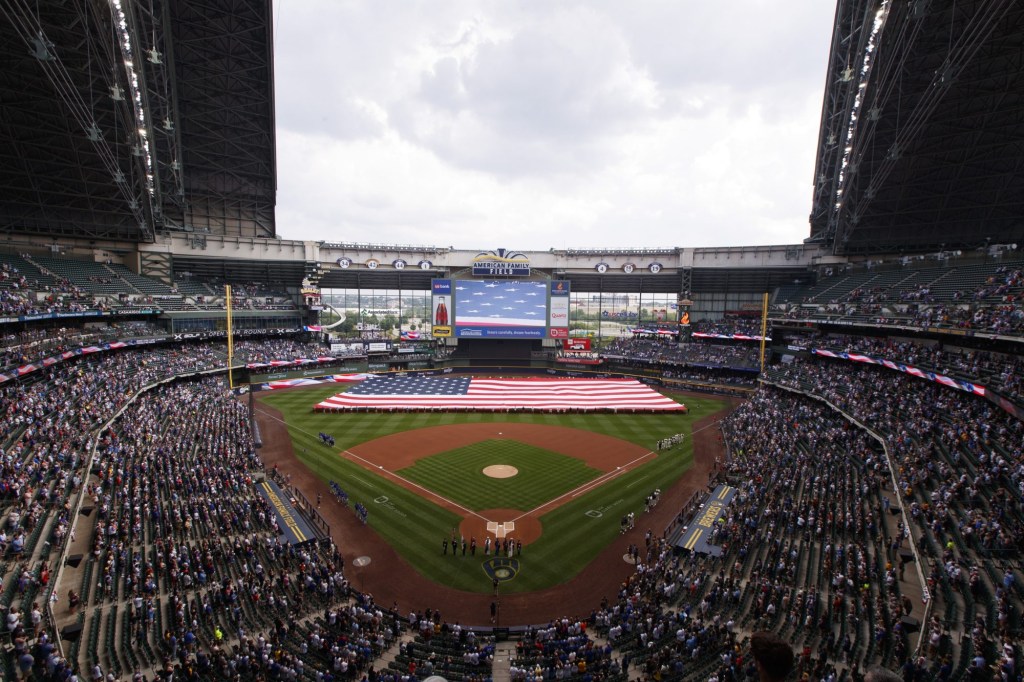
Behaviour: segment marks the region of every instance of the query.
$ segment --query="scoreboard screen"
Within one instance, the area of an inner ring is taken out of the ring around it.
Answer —
[[[432,288],[434,295],[434,336],[442,336],[436,332],[438,327],[451,329],[450,335],[459,338],[523,339],[568,338],[568,281],[509,280],[434,280]]]

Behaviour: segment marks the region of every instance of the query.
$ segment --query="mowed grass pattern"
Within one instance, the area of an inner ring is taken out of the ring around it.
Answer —
[[[474,511],[489,509],[516,509],[527,512],[602,475],[600,470],[589,467],[581,460],[534,447],[514,440],[493,439],[476,443],[419,460],[414,465],[398,470],[398,474]],[[516,476],[501,479],[488,476],[482,472],[484,468],[496,464],[514,466],[519,472]]]
[[[636,414],[360,413],[313,413],[312,406],[342,389],[335,385],[257,394],[255,410],[261,410],[261,402],[280,410],[288,428],[297,458],[323,479],[324,504],[339,504],[331,498],[326,481],[337,481],[350,495],[350,505],[360,501],[369,508],[369,524],[417,570],[438,583],[459,589],[488,593],[493,586],[481,566],[483,557],[452,558],[441,554],[441,541],[462,518],[383,477],[377,476],[339,454],[343,450],[389,434],[447,424],[480,423],[531,423],[576,428],[617,437],[653,450],[657,440],[678,433],[689,433],[693,422],[724,407],[722,402],[711,397],[670,395],[687,404],[690,414]],[[632,470],[542,516],[543,535],[525,548],[520,558],[522,569],[515,579],[503,584],[502,591],[509,593],[542,589],[570,580],[607,545],[621,540],[618,530],[620,517],[631,510],[637,514],[637,523],[644,529],[643,500],[654,488],[668,489],[688,468],[692,460],[691,440],[652,459],[650,463]],[[336,437],[336,447],[328,448],[316,436],[321,430]],[[344,537],[337,539],[344,550]]]

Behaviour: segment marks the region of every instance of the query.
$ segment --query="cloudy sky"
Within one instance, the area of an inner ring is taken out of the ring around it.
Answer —
[[[481,248],[652,247],[798,243],[808,235],[811,186],[834,4],[826,0],[628,1],[274,0],[278,168],[277,232],[284,238]]]

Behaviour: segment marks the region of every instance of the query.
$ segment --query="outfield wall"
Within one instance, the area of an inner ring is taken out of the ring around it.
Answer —
[[[535,362],[528,367],[499,365],[479,366],[468,366],[461,363],[436,363],[434,367],[382,372],[369,368],[370,373],[393,375],[428,376],[433,375],[512,376],[549,376],[605,378],[633,378],[650,385],[672,390],[699,392],[746,397],[754,392],[754,387],[714,384],[676,379],[667,379],[652,373],[579,369],[567,369],[557,363],[549,361]],[[249,383],[253,385],[253,390],[263,390],[261,384],[288,379],[312,379],[341,373],[366,372],[368,368],[366,362],[327,367],[309,367],[297,370],[250,375]]]

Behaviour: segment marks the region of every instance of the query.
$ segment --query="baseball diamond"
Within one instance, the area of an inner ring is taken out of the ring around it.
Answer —
[[[642,511],[644,498],[657,487],[668,490],[694,466],[692,444],[656,453],[654,433],[674,434],[722,409],[722,402],[702,396],[690,413],[610,415],[564,414],[438,414],[410,413],[338,414],[309,412],[310,402],[337,389],[327,386],[283,391],[260,397],[261,410],[284,409],[279,418],[290,428],[293,452],[319,476],[347,482],[352,501],[362,489],[370,500],[382,495],[418,523],[414,532],[393,510],[371,508],[369,525],[426,578],[466,591],[488,592],[491,585],[479,582],[479,574],[443,553],[442,539],[456,538],[461,559],[463,537],[467,543],[467,557],[486,558],[491,553],[485,543],[503,532],[517,543],[517,557],[522,564],[512,590],[530,592],[567,582],[598,558],[609,543],[620,541],[619,516]],[[519,474],[507,479],[491,479],[482,472],[491,462],[514,463]],[[337,439],[334,447],[312,447],[312,434],[328,431]],[[279,429],[282,423],[263,414],[267,427]],[[597,506],[608,512],[598,517],[586,513]]]

